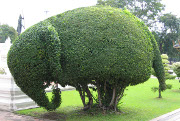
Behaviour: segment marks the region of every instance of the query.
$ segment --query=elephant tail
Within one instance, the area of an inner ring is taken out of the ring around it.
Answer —
[[[165,73],[164,68],[161,57],[160,51],[159,51],[157,43],[154,38],[152,34],[151,37],[151,41],[153,45],[153,49],[154,53],[153,63],[152,67],[153,67],[156,74],[156,76],[158,79],[159,83],[159,87],[161,91],[164,91],[166,88],[165,77]]]

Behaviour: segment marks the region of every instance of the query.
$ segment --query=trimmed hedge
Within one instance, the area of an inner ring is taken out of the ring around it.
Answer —
[[[169,63],[167,54],[162,54],[161,56],[163,65],[164,67],[165,74],[165,78],[166,80],[170,79],[174,79],[177,77],[172,75],[167,71],[170,70],[170,65],[167,63]],[[152,69],[152,75],[156,76],[154,69]]]
[[[173,69],[173,70],[177,76],[178,77],[180,77],[180,62],[173,63],[173,67],[172,65]]]
[[[57,33],[54,27],[47,22],[41,22],[31,27],[19,36],[19,37],[14,43],[10,49],[9,53],[8,54],[8,66],[14,78],[16,83],[21,89],[21,90],[34,100],[37,104],[41,106],[46,108],[48,110],[53,110],[57,108],[58,107],[53,105],[60,105],[61,100],[60,99],[54,104],[50,103],[47,96],[46,95],[45,88],[47,88],[50,84],[50,82],[57,82],[58,80],[58,75],[59,77],[61,73],[60,56],[60,41]],[[54,91],[55,95],[60,95],[60,92]]]
[[[110,7],[96,6],[93,7],[79,8],[52,17],[35,25],[27,30],[15,41],[10,50],[8,56],[8,65],[12,74],[13,75],[18,86],[29,96],[41,106],[47,109],[51,108],[50,104],[44,94],[43,96],[45,87],[50,85],[50,81],[54,81],[64,86],[68,84],[76,87],[83,99],[82,91],[86,92],[89,98],[89,105],[92,100],[92,96],[88,90],[87,85],[90,84],[94,84],[97,88],[99,95],[99,102],[100,104],[102,99],[102,105],[106,105],[108,103],[116,107],[117,103],[115,99],[109,99],[115,95],[116,99],[122,95],[125,88],[129,85],[134,85],[142,83],[150,78],[151,72],[151,67],[153,66],[156,72],[158,78],[161,84],[162,90],[164,87],[164,70],[157,44],[153,36],[143,22],[142,22],[128,11]]]

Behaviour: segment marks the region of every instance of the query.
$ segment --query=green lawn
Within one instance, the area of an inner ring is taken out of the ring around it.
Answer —
[[[174,110],[180,108],[180,91],[179,89],[180,85],[178,80],[167,80],[166,83],[168,84],[172,84],[173,86],[171,90],[166,90],[166,91],[162,93],[163,98],[161,99],[157,98],[158,96],[158,92],[155,93],[151,91],[151,87],[156,86],[158,86],[158,82],[157,79],[150,79],[146,82],[135,86],[131,86],[126,89],[129,89],[125,91],[126,96],[122,98],[122,104],[119,105],[120,110],[124,113],[107,113],[105,114],[99,111],[95,110],[91,113],[88,111],[85,112],[81,110],[82,106],[81,99],[80,101],[79,93],[75,91],[63,91],[62,94],[62,103],[60,108],[59,108],[54,112],[48,112],[41,108],[40,108],[18,111],[15,113],[29,115],[37,117],[51,118],[54,117],[54,119],[64,121],[62,120],[75,121],[121,121],[119,120],[125,121],[123,120],[130,121],[147,121],[156,117]]]

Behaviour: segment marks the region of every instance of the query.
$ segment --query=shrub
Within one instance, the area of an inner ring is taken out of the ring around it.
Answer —
[[[176,73],[177,77],[180,77],[180,62],[176,62],[175,64],[174,62],[172,67],[174,72]]]
[[[0,68],[0,74],[6,74],[6,72],[5,72],[4,68]]]
[[[170,70],[170,66],[167,64],[169,63],[167,54],[162,54],[161,56],[163,65],[164,67],[165,74],[165,78],[166,80],[169,79],[175,79],[176,76],[174,76],[170,74],[169,74],[168,70]],[[162,90],[158,88],[160,87],[153,87],[150,89],[154,92],[156,92],[158,89],[159,93],[159,98],[162,98],[161,92]],[[152,69],[152,75],[156,76],[156,74],[153,68]],[[173,85],[168,84],[170,85],[166,85],[167,88],[165,89],[172,89],[169,87]]]
[[[163,54],[161,55],[163,66],[164,66],[165,74],[165,78],[168,79],[175,79],[176,76],[171,75],[168,71],[169,69],[170,71],[170,67],[167,54]]]
[[[172,75],[168,72],[172,67],[167,63],[169,63],[167,54],[163,54],[161,55],[163,66],[164,66],[165,76],[166,80],[169,79],[174,79],[177,77]],[[152,72],[151,70],[152,75],[156,76],[156,74],[153,68],[152,67]]]
[[[16,41],[12,46],[8,54],[8,66],[14,78],[16,83],[21,89],[21,90],[34,100],[38,105],[44,107],[48,110],[53,110],[57,108],[56,106],[59,106],[60,101],[56,101],[59,99],[51,99],[57,103],[58,104],[50,103],[47,96],[46,95],[45,88],[49,86],[50,86],[50,82],[57,82],[59,78],[57,78],[61,71],[60,58],[60,41],[58,37],[58,34],[53,26],[52,26],[47,22],[41,22],[31,27],[22,34],[20,35]],[[56,91],[54,91],[54,95],[60,95],[60,93]],[[59,97],[59,96],[54,96],[54,98]]]
[[[50,81],[54,81],[64,86],[67,84],[76,87],[80,94],[85,109],[91,108],[93,101],[93,96],[88,88],[88,84],[93,84],[97,88],[93,88],[98,92],[98,98],[97,98],[99,106],[105,109],[116,109],[118,103],[123,96],[123,92],[127,86],[142,83],[150,78],[152,65],[160,82],[160,88],[163,90],[165,86],[164,70],[157,44],[153,36],[143,22],[142,22],[128,11],[110,7],[95,6],[93,7],[79,8],[52,17],[35,25],[23,33],[13,45],[10,50],[8,56],[8,64],[18,86],[40,105],[49,109],[46,105],[50,105],[48,101],[43,102],[46,98],[40,94],[44,94],[44,88],[49,85]],[[89,100],[87,104],[85,100],[86,95]],[[38,95],[33,92],[42,91]],[[47,84],[43,85],[45,81]]]
[[[154,92],[159,91],[159,87],[153,87],[150,89]],[[166,84],[166,89],[172,89],[172,84]]]

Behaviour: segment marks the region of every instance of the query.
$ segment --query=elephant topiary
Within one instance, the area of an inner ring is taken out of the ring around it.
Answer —
[[[85,108],[86,109],[92,108],[93,100],[93,96],[88,87],[89,84],[94,85],[93,90],[97,91],[98,95],[95,99],[99,105],[99,107],[103,107],[103,109],[112,109],[116,110],[118,103],[122,97],[125,88],[130,85],[136,85],[144,82],[150,78],[151,74],[151,67],[153,67],[159,80],[161,91],[165,88],[164,68],[163,67],[159,50],[156,42],[153,36],[143,22],[142,22],[128,11],[110,7],[96,6],[91,7],[78,8],[49,18],[34,25],[21,34],[13,44],[8,54],[8,65],[17,85],[31,98],[40,106],[44,107],[48,110],[54,110],[59,106],[61,101],[60,96],[59,89],[54,89],[54,95],[53,102],[49,101],[44,90],[46,87],[50,86],[50,82],[60,83],[63,86],[68,85],[72,85],[78,90]],[[87,104],[85,98],[86,94],[89,100]]]

